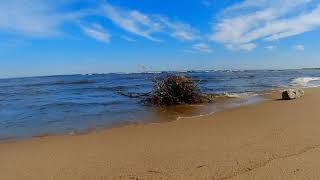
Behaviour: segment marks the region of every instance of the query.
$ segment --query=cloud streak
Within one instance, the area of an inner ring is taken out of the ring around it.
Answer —
[[[238,49],[251,50],[255,48],[257,41],[261,40],[266,42],[278,40],[289,37],[298,35],[315,29],[320,26],[320,7],[319,5],[311,9],[306,7],[314,2],[311,0],[283,0],[279,1],[271,0],[245,0],[245,1],[230,7],[225,10],[222,20],[213,26],[214,30],[210,37],[210,40],[224,44],[232,49]],[[308,11],[301,11],[304,7]]]
[[[82,14],[79,12],[66,12],[59,10],[59,6],[62,6],[65,2],[61,0],[54,1],[46,0],[12,0],[1,2],[0,9],[0,31],[12,34],[21,34],[26,36],[39,37],[44,37],[57,35],[62,33],[60,28],[67,22],[73,21],[78,18]]]
[[[148,39],[154,41],[162,41],[155,36],[158,34],[168,34],[172,37],[179,40],[186,41],[192,41],[198,39],[198,31],[193,28],[188,24],[177,21],[171,21],[168,17],[160,15],[146,14],[141,12],[137,10],[130,10],[116,7],[108,3],[104,3],[102,7],[104,14],[104,16],[111,20],[115,24],[119,27],[126,31],[131,33]]]
[[[172,21],[168,18],[163,16],[161,17],[157,17],[157,19],[163,27],[165,27],[170,35],[174,38],[183,41],[193,41],[199,39],[200,39],[199,32],[198,30],[192,27],[191,26],[191,25],[177,21]]]
[[[161,30],[161,26],[159,23],[155,22],[146,15],[139,12],[140,11],[132,10],[125,10],[115,7],[108,3],[107,3],[102,6],[102,7],[106,17],[121,28],[129,32],[146,38],[153,41],[160,41],[152,36],[153,33],[158,32]]]
[[[294,49],[297,51],[304,51],[305,49],[304,45],[297,45],[293,47],[295,48]]]
[[[271,45],[270,46],[266,46],[265,49],[270,50],[270,51],[276,49],[277,47],[278,46]]]
[[[88,0],[12,0],[1,2],[0,9],[0,34],[9,34],[20,35],[28,37],[47,37],[58,36],[67,32],[64,27],[71,24],[84,34],[98,41],[105,42],[109,42],[112,36],[105,26],[92,23],[89,19],[93,16],[107,19],[123,31],[119,36],[123,39],[130,42],[136,41],[138,36],[157,42],[163,41],[169,37],[179,41],[188,42],[206,42],[211,41],[224,44],[228,49],[251,51],[257,47],[259,43],[264,43],[265,48],[271,42],[312,31],[320,27],[320,5],[319,1],[313,0],[246,0],[226,8],[219,16],[220,21],[212,24],[212,31],[209,36],[210,37],[201,35],[200,31],[188,23],[164,15],[145,13],[138,10],[119,7],[113,5],[107,2],[97,2],[93,3]],[[79,10],[64,8],[72,3],[86,1],[91,2],[91,10]],[[210,48],[205,48],[206,43],[199,43],[191,49],[198,51],[209,51]],[[212,2],[204,0],[200,2],[208,2]]]
[[[101,25],[97,24],[93,24],[89,26],[82,26],[82,28],[85,34],[86,34],[90,37],[97,40],[97,41],[106,42],[110,42],[111,36]]]
[[[88,0],[58,0],[54,1],[48,0],[11,0],[7,1],[1,2],[0,9],[0,33],[18,35],[28,37],[47,37],[58,36],[65,33],[64,25],[68,25],[77,26],[86,35],[96,40],[104,42],[110,41],[111,35],[106,31],[105,27],[96,24],[92,26],[92,22],[86,20],[86,17],[94,16],[101,17],[106,17],[116,25],[126,32],[157,42],[162,41],[163,36],[169,36],[177,40],[184,41],[191,41],[199,39],[199,32],[189,24],[178,21],[172,20],[164,15],[146,14],[139,11],[117,7],[112,5],[107,2],[103,2],[102,4],[90,2],[92,6],[91,9],[83,9],[79,10],[64,8],[78,2],[85,2]]]
[[[190,48],[182,50],[184,51],[182,52],[194,54],[195,53],[201,53],[208,54],[213,52],[212,48],[207,44],[205,43],[197,43],[195,44]]]

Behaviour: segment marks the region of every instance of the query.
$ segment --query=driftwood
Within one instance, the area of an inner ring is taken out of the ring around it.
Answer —
[[[231,98],[224,94],[206,94],[201,92],[199,88],[197,82],[200,81],[195,81],[188,77],[183,75],[167,75],[167,76],[154,80],[154,84],[152,92],[144,93],[127,92],[123,90],[118,90],[117,92],[118,94],[126,97],[140,99],[142,103],[146,105],[157,106],[164,106],[186,104],[211,103],[219,98]]]
[[[198,87],[197,83],[190,78],[186,76],[182,75],[169,75],[161,79],[155,80],[153,90],[148,97],[144,100],[145,104],[152,105],[171,105],[188,104],[192,104],[210,102],[210,100],[207,95],[202,94]]]
[[[151,92],[145,93],[138,93],[128,92],[120,91],[121,90],[117,91],[118,94],[126,97],[133,98],[145,98],[149,96]]]

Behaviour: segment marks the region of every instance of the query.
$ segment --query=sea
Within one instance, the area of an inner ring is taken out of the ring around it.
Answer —
[[[38,136],[65,134],[78,134],[131,124],[150,123],[159,123],[180,120],[191,117],[204,116],[235,107],[259,102],[265,100],[263,95],[273,90],[295,87],[307,88],[320,86],[320,69],[302,69],[300,70],[251,70],[235,71],[231,70],[215,71],[158,72],[136,73],[85,74],[18,78],[0,79],[0,140],[20,139]],[[145,105],[140,98],[127,96],[126,94],[143,94],[152,91],[154,81],[169,74],[182,74],[193,78],[198,84],[201,90],[206,93],[221,94],[223,98],[219,98],[211,104],[191,105],[184,105],[165,107],[153,107]]]

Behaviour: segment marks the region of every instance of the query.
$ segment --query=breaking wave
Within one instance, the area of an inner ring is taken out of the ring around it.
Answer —
[[[292,86],[301,87],[319,87],[320,85],[320,77],[300,77],[298,78],[297,78],[291,81],[290,85]]]

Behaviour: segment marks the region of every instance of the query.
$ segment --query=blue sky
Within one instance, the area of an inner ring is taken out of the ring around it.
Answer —
[[[190,0],[186,1],[164,0],[58,0],[8,0],[0,2],[0,77],[11,77],[64,74],[155,71],[172,70],[242,69],[280,69],[287,68],[320,67],[320,0]]]

